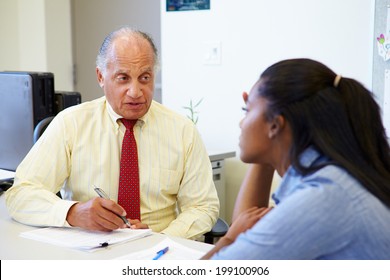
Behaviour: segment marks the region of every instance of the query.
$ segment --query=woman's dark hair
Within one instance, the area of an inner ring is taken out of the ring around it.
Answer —
[[[334,85],[336,74],[326,66],[319,62],[308,59],[292,59],[279,62],[266,69],[261,76],[258,90],[258,94],[268,101],[267,118],[271,119],[277,115],[283,115],[291,126],[293,136],[293,142],[290,152],[292,165],[301,173],[307,174],[321,167],[307,168],[300,163],[299,156],[308,146],[314,146],[325,155],[331,159],[332,163],[342,167],[363,184],[363,186],[387,205],[390,206],[390,150],[385,131],[381,118],[380,109],[373,97],[372,93],[357,81],[349,78],[342,77],[338,84]]]

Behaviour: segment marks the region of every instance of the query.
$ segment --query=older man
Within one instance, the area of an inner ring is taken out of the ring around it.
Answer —
[[[194,239],[211,229],[218,216],[219,202],[212,178],[210,162],[204,146],[194,125],[190,120],[173,112],[153,100],[155,70],[158,59],[156,49],[150,37],[144,33],[127,27],[123,27],[109,34],[104,41],[97,57],[97,80],[104,93],[103,97],[67,109],[59,113],[17,169],[14,186],[6,192],[6,201],[10,215],[16,220],[23,223],[40,226],[74,226],[94,230],[108,231],[126,227],[120,216],[127,216],[133,228],[149,228],[157,232]],[[124,157],[122,149],[127,143],[127,132],[135,142],[136,174],[124,179],[125,175],[132,171],[122,171],[135,163],[122,162]],[[103,189],[112,200],[98,197],[94,189],[95,185]],[[140,217],[128,211],[124,205],[131,202],[140,213]],[[62,188],[63,199],[59,199],[55,194]],[[128,190],[133,181],[139,186],[134,189]],[[125,129],[126,122],[132,123],[134,127]]]

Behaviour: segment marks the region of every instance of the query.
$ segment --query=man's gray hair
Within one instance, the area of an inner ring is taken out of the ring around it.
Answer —
[[[154,67],[156,72],[159,64],[158,61],[158,52],[156,48],[152,38],[146,33],[132,28],[128,26],[125,26],[113,31],[109,34],[107,36],[104,40],[101,46],[98,54],[96,60],[96,65],[104,74],[106,71],[106,67],[108,62],[108,58],[107,54],[111,48],[113,42],[117,37],[125,35],[130,37],[136,35],[147,40],[152,48],[154,55]]]

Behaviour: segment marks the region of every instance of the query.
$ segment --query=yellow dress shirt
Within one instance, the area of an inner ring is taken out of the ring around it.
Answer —
[[[10,215],[19,222],[37,226],[69,226],[66,220],[68,210],[77,201],[86,201],[97,196],[92,185],[102,188],[113,200],[117,201],[118,191],[121,147],[125,129],[124,125],[118,120],[120,116],[115,113],[104,97],[69,108],[58,114],[16,170],[14,186],[6,192],[6,202]],[[137,144],[139,161],[141,204],[141,220],[150,227],[153,231],[186,238],[195,239],[211,229],[218,216],[219,202],[212,178],[212,170],[209,158],[199,134],[191,121],[153,101],[148,113],[138,121],[134,128],[134,133]],[[61,189],[63,200],[54,195]]]

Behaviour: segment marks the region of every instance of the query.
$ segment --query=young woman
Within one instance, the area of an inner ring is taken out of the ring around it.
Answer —
[[[236,204],[233,223],[228,232],[204,258],[221,259],[390,259],[390,151],[380,114],[380,110],[371,93],[355,80],[339,76],[321,63],[307,59],[293,59],[279,62],[266,69],[249,94],[243,93],[246,115],[240,124],[242,130],[240,139],[241,159],[247,163],[253,163],[241,188]],[[267,207],[264,197],[268,198],[270,181],[274,170],[283,177],[280,185],[272,196],[278,206],[272,209]]]

